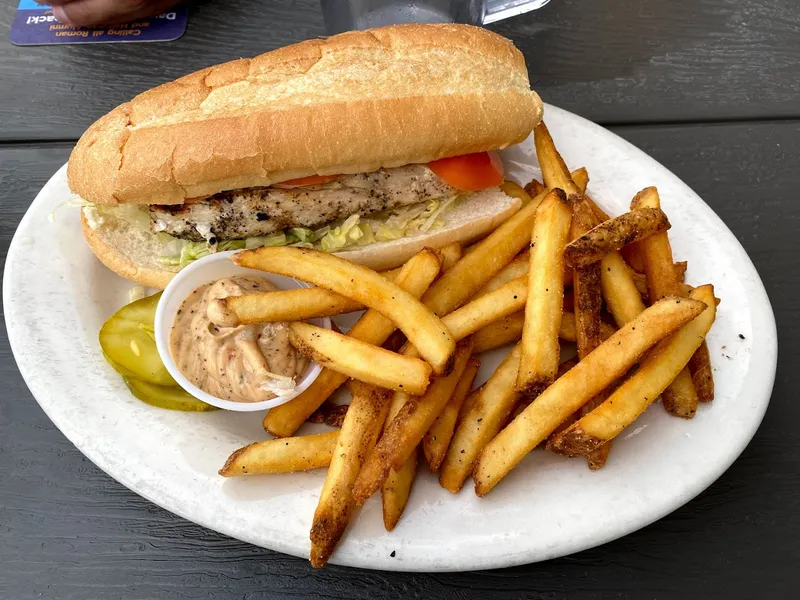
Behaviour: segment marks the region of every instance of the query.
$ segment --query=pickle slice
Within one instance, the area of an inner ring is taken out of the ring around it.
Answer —
[[[130,376],[156,385],[173,386],[177,385],[164,366],[157,351],[154,334],[154,319],[160,293],[136,301],[123,307],[107,320],[99,332],[99,341],[104,354],[113,368],[124,376]]]
[[[201,412],[217,410],[217,408],[193,397],[181,388],[177,386],[167,386],[157,385],[131,377],[122,377],[126,384],[133,395],[140,400],[150,405],[160,408],[172,410]]]

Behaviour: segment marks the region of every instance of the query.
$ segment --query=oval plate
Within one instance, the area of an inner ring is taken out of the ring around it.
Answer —
[[[677,260],[689,260],[687,282],[714,284],[722,303],[708,341],[716,378],[716,400],[688,421],[668,416],[657,403],[617,439],[606,468],[591,474],[583,460],[571,460],[535,450],[486,498],[477,498],[468,483],[458,496],[441,489],[433,476],[421,471],[404,515],[394,533],[384,532],[379,502],[374,498],[365,506],[333,556],[333,563],[370,568],[415,571],[469,570],[511,566],[561,556],[607,542],[634,531],[675,510],[706,488],[730,466],[753,436],[768,405],[776,369],[777,343],[774,317],[760,278],[740,244],[713,211],[673,174],[633,146],[604,129],[567,112],[547,106],[547,124],[571,168],[587,166],[591,177],[589,193],[612,214],[624,213],[633,194],[645,186],[656,185],[673,226],[670,235]],[[130,489],[170,511],[206,527],[250,543],[307,558],[310,527],[325,471],[223,480],[216,473],[232,450],[265,437],[260,414],[225,412],[187,414],[156,409],[135,400],[101,356],[96,335],[103,321],[125,302],[131,284],[115,276],[97,261],[81,238],[77,209],[59,209],[52,224],[47,217],[69,197],[64,167],[43,188],[24,217],[11,244],[5,269],[4,300],[8,333],[17,363],[32,393],[56,426],[97,466]],[[531,140],[503,153],[511,177],[524,182],[539,172]],[[480,380],[486,379],[507,351],[503,349],[484,354]]]

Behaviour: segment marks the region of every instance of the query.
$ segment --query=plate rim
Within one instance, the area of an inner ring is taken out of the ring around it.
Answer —
[[[419,572],[450,572],[507,567],[547,560],[598,546],[632,533],[664,517],[693,499],[717,480],[743,452],[759,428],[770,402],[776,373],[778,352],[777,327],[769,298],[760,276],[748,254],[730,230],[708,204],[668,168],[620,136],[575,114],[546,104],[545,112],[560,114],[566,118],[577,120],[580,126],[599,129],[602,136],[610,136],[615,142],[623,145],[625,152],[661,171],[692,193],[693,201],[697,200],[714,215],[746,261],[746,268],[753,277],[747,290],[762,297],[753,313],[758,313],[766,325],[772,328],[764,334],[770,346],[758,350],[764,354],[767,370],[760,373],[764,399],[759,405],[760,411],[749,423],[749,429],[725,455],[726,460],[719,462],[709,477],[697,480],[682,494],[677,495],[660,510],[652,513],[632,526],[605,528],[604,534],[595,536],[588,544],[585,540],[571,540],[547,553],[523,549],[501,556],[491,556],[486,559],[476,555],[463,556],[460,561],[436,563],[436,559],[408,557],[404,560],[370,557],[365,560],[337,560],[335,554],[331,564],[390,571]],[[74,438],[76,432],[62,429],[63,422],[55,409],[57,404],[48,398],[40,399],[45,393],[34,380],[35,374],[20,368],[21,340],[25,333],[20,326],[8,319],[16,304],[10,292],[16,254],[22,250],[21,233],[33,217],[34,208],[48,188],[63,177],[66,169],[65,163],[39,191],[20,222],[9,246],[3,277],[3,301],[9,343],[19,370],[29,390],[45,413],[59,430],[78,450],[107,475],[135,493],[162,508],[189,521],[235,539],[301,558],[306,556],[287,542],[274,539],[268,547],[254,535],[225,526],[222,522],[208,523],[189,510],[184,510],[181,501],[164,492],[157,496],[117,471],[113,474],[114,465],[108,465],[101,452]]]

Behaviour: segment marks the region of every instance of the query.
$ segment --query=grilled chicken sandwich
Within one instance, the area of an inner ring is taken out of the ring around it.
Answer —
[[[495,151],[524,140],[542,117],[542,103],[530,87],[523,57],[509,40],[483,29],[463,25],[435,24],[392,26],[303,42],[261,55],[208,68],[147,91],[110,112],[91,126],[76,145],[68,164],[68,184],[82,206],[83,233],[93,251],[113,272],[146,286],[163,287],[178,270],[200,256],[222,250],[293,244],[330,251],[377,269],[395,268],[425,245],[437,247],[455,241],[469,243],[485,235],[520,208],[520,200],[502,193],[503,167]]]

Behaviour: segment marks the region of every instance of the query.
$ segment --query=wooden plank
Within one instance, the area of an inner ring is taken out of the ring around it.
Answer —
[[[800,380],[795,366],[800,362],[800,282],[795,249],[799,223],[796,199],[800,176],[794,165],[800,152],[800,126],[795,122],[685,127],[626,127],[615,130],[674,170],[720,214],[749,251],[770,294],[778,323],[781,352],[772,404],[758,433],[739,459],[710,489],[681,509],[645,529],[602,547],[545,563],[492,572],[435,575],[387,573],[329,567],[311,575],[306,561],[253,547],[206,530],[157,508],[107,477],[79,453],[48,420],[28,392],[13,362],[4,328],[0,333],[0,482],[0,597],[21,600],[39,598],[63,600],[149,598],[334,597],[358,600],[377,597],[494,598],[547,597],[587,599],[609,594],[623,598],[649,596],[667,599],[691,597],[791,597],[795,588],[796,539],[800,536],[800,444],[795,425],[800,419],[800,405],[795,399]],[[38,189],[68,157],[69,145],[0,146],[0,251],[4,257],[14,228]],[[401,531],[397,530],[397,558],[402,558]]]
[[[800,14],[795,0],[709,0],[686,2],[655,0],[555,0],[543,9],[491,26],[497,31],[511,37],[527,56],[533,85],[547,101],[598,122],[613,123],[800,117]],[[188,32],[182,39],[172,43],[13,47],[4,34],[0,38],[0,140],[75,139],[99,116],[145,89],[209,65],[261,52],[326,33],[317,0],[296,0],[290,3],[241,0],[234,2],[204,2],[193,5]],[[0,23],[7,32],[16,2],[0,3]]]

